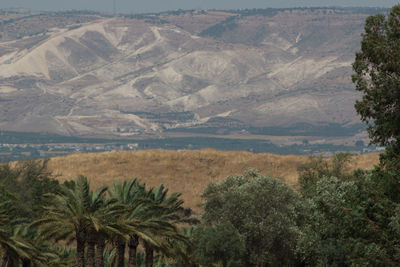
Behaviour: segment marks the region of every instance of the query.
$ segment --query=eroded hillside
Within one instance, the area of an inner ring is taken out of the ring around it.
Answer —
[[[64,14],[58,21],[56,15],[40,15],[11,18],[0,15],[3,33],[0,43],[0,128],[4,130],[53,132],[69,135],[125,135],[160,133],[167,131],[234,134],[243,131],[256,134],[271,134],[271,129],[282,129],[280,135],[302,133],[318,135],[320,130],[327,126],[331,135],[342,134],[353,135],[359,131],[359,120],[353,108],[357,95],[350,80],[353,57],[359,46],[360,35],[367,13],[362,11],[321,9],[301,10],[275,10],[272,14],[204,11],[128,17],[106,17],[90,14]]]

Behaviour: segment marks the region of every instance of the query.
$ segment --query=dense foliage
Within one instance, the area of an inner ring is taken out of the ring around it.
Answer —
[[[381,179],[383,171],[378,168],[372,171],[363,171],[359,170],[351,173],[345,171],[345,163],[351,160],[351,155],[336,155],[331,165],[319,158],[313,159],[301,168],[300,179],[309,183],[302,183],[301,189],[304,199],[307,203],[308,210],[305,223],[298,241],[298,252],[307,264],[313,266],[363,266],[367,265],[378,266],[396,266],[400,260],[398,251],[400,237],[391,223],[397,216],[398,205],[389,198]]]
[[[14,208],[9,211],[11,216],[16,219],[16,217],[31,220],[38,218],[41,213],[41,208],[45,203],[44,194],[49,193],[55,193],[60,189],[59,184],[46,169],[47,160],[38,162],[32,161],[19,162],[14,168],[9,164],[4,164],[0,165],[0,201],[4,201],[9,200]]]
[[[365,32],[362,37],[361,47],[361,51],[357,53],[353,68],[355,72],[353,76],[353,80],[356,84],[357,90],[364,94],[362,100],[356,102],[355,108],[362,120],[369,125],[368,129],[372,143],[379,143],[383,145],[396,141],[400,138],[400,35],[400,5],[393,7],[388,18],[380,14],[368,17],[365,26]]]
[[[152,267],[154,262],[153,254],[156,250],[167,259],[177,257],[178,252],[172,247],[179,245],[184,251],[190,244],[187,237],[178,231],[177,225],[183,223],[194,223],[196,220],[185,217],[179,193],[167,195],[168,190],[162,185],[147,190],[144,185],[134,180],[122,183],[117,182],[111,190],[105,186],[92,192],[88,179],[80,175],[76,180],[67,182],[61,185],[45,171],[45,162],[28,161],[13,167],[8,164],[0,165],[0,266],[88,266],[136,266],[138,262]],[[145,260],[137,256],[136,249],[141,242],[146,248]],[[129,247],[129,259],[125,259],[125,246]],[[185,256],[179,255],[181,261],[186,260]],[[66,249],[64,245],[72,246],[73,249]]]
[[[220,183],[216,184],[210,184],[204,191],[203,196],[205,200],[204,208],[205,212],[203,216],[205,221],[209,225],[216,225],[213,229],[203,229],[209,237],[214,231],[216,236],[220,235],[225,232],[231,233],[229,238],[238,240],[233,249],[238,252],[231,256],[232,251],[224,250],[226,255],[222,252],[222,257],[215,257],[221,260],[225,259],[224,267],[229,265],[226,263],[233,262],[228,266],[261,266],[265,264],[274,266],[283,265],[292,265],[296,263],[295,246],[299,233],[301,222],[300,214],[302,213],[301,200],[298,194],[279,180],[264,176],[254,171],[250,170],[243,175],[230,176]],[[243,254],[241,261],[234,258]],[[244,251],[240,254],[242,247]],[[217,246],[222,248],[222,244]]]

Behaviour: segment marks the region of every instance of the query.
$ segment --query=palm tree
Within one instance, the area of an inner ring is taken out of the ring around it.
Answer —
[[[141,191],[138,190],[139,184],[136,179],[135,179],[128,182],[124,181],[123,185],[119,180],[113,184],[113,190],[109,190],[109,194],[111,198],[117,199],[119,203],[131,207],[136,204],[135,202],[138,198],[138,194],[134,194]],[[117,266],[124,266],[124,258],[126,242],[123,237],[117,235],[114,239],[114,243],[116,250],[116,256]],[[125,218],[129,218],[130,210],[126,210],[126,212],[124,215]],[[129,256],[130,256],[129,260],[133,260],[130,258],[136,258],[130,252]]]
[[[12,267],[20,261],[28,260],[32,259],[30,258],[37,253],[35,247],[15,231],[17,225],[13,225],[8,215],[7,214],[10,209],[10,202],[6,201],[0,203],[0,267]]]
[[[74,248],[67,248],[63,246],[54,246],[54,243],[53,246],[50,251],[56,255],[56,257],[50,257],[44,265],[39,265],[37,266],[44,267],[66,267],[73,266],[76,258],[76,249]]]
[[[136,266],[136,253],[139,242],[139,236],[153,243],[155,243],[151,236],[149,236],[148,228],[153,227],[155,223],[146,221],[148,217],[148,211],[152,208],[147,204],[151,204],[146,197],[145,185],[138,182],[136,178],[132,180],[122,182],[118,181],[113,184],[113,190],[109,190],[110,197],[117,199],[119,203],[127,206],[128,208],[124,216],[131,229],[128,242],[129,253],[128,266]],[[117,237],[115,241],[117,261],[117,266],[123,266],[126,242],[122,237]]]
[[[32,249],[25,251],[29,254],[29,258],[22,258],[22,267],[29,267],[33,264],[35,266],[51,266],[50,262],[58,262],[57,266],[69,266],[66,264],[62,264],[63,260],[58,252],[56,247],[47,240],[43,240],[36,229],[30,227],[26,224],[21,223],[16,225],[12,230],[12,236],[21,238],[31,245]]]
[[[92,216],[90,216],[90,225],[87,230],[87,242],[88,246],[87,251],[87,266],[92,267],[96,266],[99,267],[104,267],[104,257],[103,257],[107,239],[114,239],[115,235],[121,238],[127,238],[127,233],[130,229],[127,223],[121,219],[126,209],[126,206],[119,203],[113,198],[109,199],[103,198],[101,204],[92,211]],[[92,197],[97,198],[93,194]]]
[[[169,263],[174,266],[178,266],[193,267],[198,266],[194,254],[193,248],[193,243],[188,240],[192,239],[193,233],[195,228],[193,226],[189,227],[183,228],[178,229],[179,233],[183,235],[188,239],[183,241],[172,238],[165,238],[165,243],[166,241],[171,249],[165,252],[167,253],[163,253],[162,262]]]
[[[112,267],[116,265],[116,259],[115,250],[107,251],[109,250],[104,250],[103,255],[104,262],[103,263],[104,265],[102,266],[107,267]]]
[[[68,244],[75,240],[76,244],[76,258],[75,267],[85,267],[85,244],[92,229],[97,229],[100,227],[94,222],[98,221],[96,217],[98,210],[104,207],[104,197],[107,187],[103,187],[99,189],[94,193],[90,191],[90,184],[86,177],[80,175],[73,186],[70,187],[62,186],[59,194],[48,194],[49,200],[48,206],[44,207],[46,211],[46,216],[36,221],[32,224],[34,226],[39,225],[43,238],[54,238],[56,241],[65,239]],[[88,254],[89,263],[95,265],[91,257],[93,243],[89,242]]]
[[[161,248],[162,245],[157,237],[162,233],[165,235],[170,235],[170,233],[176,233],[176,227],[166,221],[154,216],[154,213],[164,208],[160,206],[148,196],[152,194],[145,190],[145,185],[140,183],[135,179],[130,181],[122,183],[118,181],[113,186],[113,190],[109,191],[110,196],[118,200],[120,204],[125,204],[128,208],[124,216],[126,223],[130,226],[128,243],[129,253],[128,266],[131,267],[136,266],[136,254],[140,239],[151,246]],[[117,237],[116,242],[117,266],[123,266],[123,256],[125,252],[126,242],[121,237]]]
[[[154,256],[154,250],[159,250],[166,254],[173,255],[174,249],[171,245],[175,242],[182,242],[186,244],[188,243],[188,239],[186,236],[179,233],[174,225],[181,223],[197,223],[197,220],[182,216],[184,210],[182,206],[184,200],[180,200],[181,193],[174,193],[167,197],[168,191],[162,183],[160,185],[149,190],[147,197],[153,204],[158,206],[158,208],[153,210],[151,214],[152,219],[161,222],[166,225],[171,225],[170,231],[156,232],[155,233],[158,237],[161,246],[154,245],[144,240],[144,244],[146,255],[146,267],[150,267],[153,266]]]

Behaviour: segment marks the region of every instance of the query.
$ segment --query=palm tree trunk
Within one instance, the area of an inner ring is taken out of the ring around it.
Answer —
[[[87,266],[90,267],[95,267],[95,243],[92,239],[91,242],[88,242],[87,247]]]
[[[153,267],[154,253],[154,252],[153,248],[149,246],[145,246],[146,258],[145,266],[148,267]]]
[[[85,235],[84,231],[82,231],[76,230],[76,240],[77,248],[76,263],[76,267],[85,267],[85,257],[84,253],[85,247]]]
[[[14,264],[14,259],[13,261],[12,257],[7,257],[7,263],[6,267],[15,267]]]
[[[125,241],[121,238],[117,238],[116,242],[115,240],[116,251],[117,263],[117,267],[124,267],[124,263],[125,257],[124,259],[125,249]]]
[[[97,235],[98,235],[97,231],[95,229],[89,228],[86,232],[87,252],[87,257],[86,262],[88,267],[95,267],[95,247],[97,239]]]
[[[8,257],[6,254],[0,261],[0,267],[6,267],[8,259]]]
[[[28,259],[23,259],[22,262],[22,267],[30,267],[30,260]]]
[[[132,235],[128,243],[129,250],[129,254],[128,267],[136,267],[136,258],[137,248],[139,244],[139,236],[135,235]]]
[[[96,252],[96,256],[95,263],[96,267],[104,267],[104,257],[105,243],[105,238],[100,236],[97,241]]]

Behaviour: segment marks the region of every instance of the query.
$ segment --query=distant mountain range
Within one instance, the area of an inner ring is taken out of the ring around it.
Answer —
[[[313,8],[309,9],[273,9],[230,11],[182,11],[154,14],[112,17],[94,13],[76,12],[36,14],[6,12],[0,13],[0,129],[11,131],[47,132],[76,136],[122,136],[170,133],[199,133],[241,135],[249,134],[338,136],[356,134],[363,128],[353,108],[355,100],[359,97],[351,82],[351,64],[360,45],[360,37],[366,16],[386,10],[357,8],[345,9]]]

